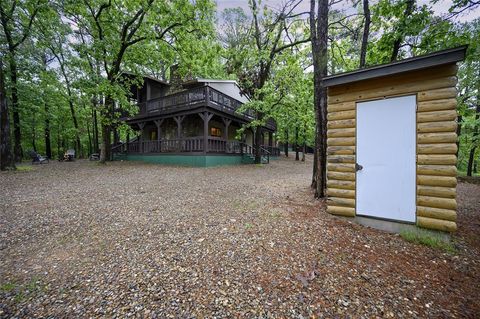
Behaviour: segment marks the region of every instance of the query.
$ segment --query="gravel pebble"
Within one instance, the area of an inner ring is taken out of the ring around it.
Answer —
[[[81,161],[34,166],[32,171],[0,172],[0,317],[36,317],[229,318],[388,317],[475,317],[480,311],[480,287],[479,211],[480,185],[459,183],[459,232],[455,237],[459,253],[453,254],[406,242],[399,236],[367,228],[327,214],[324,201],[314,200],[310,187],[312,158],[308,155],[306,163],[296,162],[291,158],[274,160],[268,165],[248,165],[212,168],[188,168],[129,162],[114,162],[103,166],[93,162]]]

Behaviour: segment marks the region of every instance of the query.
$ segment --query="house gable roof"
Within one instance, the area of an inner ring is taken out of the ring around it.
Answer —
[[[142,76],[137,76],[143,78],[144,82],[146,80],[150,80],[159,84],[166,86],[170,86],[170,82],[169,84],[168,82],[148,75],[140,75]],[[136,77],[137,75],[131,72],[125,71],[121,73],[122,74],[129,77]]]
[[[246,99],[240,102],[244,103],[246,100],[250,100],[250,97],[246,94],[243,93],[241,88],[238,83],[234,80],[211,79],[210,79],[200,78],[195,79],[189,80],[181,84],[185,87],[200,84],[206,85],[215,86],[215,84],[231,84],[235,86],[238,90],[239,97],[240,95],[242,99]],[[226,95],[230,95],[226,92],[222,92],[228,94]],[[238,99],[240,98],[238,97],[233,97]]]

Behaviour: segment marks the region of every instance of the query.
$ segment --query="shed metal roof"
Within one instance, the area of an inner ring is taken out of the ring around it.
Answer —
[[[467,45],[440,51],[425,55],[409,58],[403,60],[371,67],[354,71],[336,74],[325,77],[323,80],[324,86],[329,87],[339,85],[370,79],[417,70],[433,67],[446,64],[455,63],[464,60],[466,52]]]

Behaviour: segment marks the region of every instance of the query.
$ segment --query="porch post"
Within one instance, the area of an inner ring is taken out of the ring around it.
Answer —
[[[182,127],[182,123],[185,117],[186,116],[175,116],[174,119],[177,124],[177,138],[181,138]]]
[[[222,120],[224,124],[225,129],[224,132],[224,138],[227,142],[228,140],[228,130],[230,125],[232,121],[231,119],[225,118],[222,117]]]
[[[198,114],[202,119],[204,123],[203,142],[203,146],[204,144],[203,151],[205,155],[208,151],[208,126],[209,122],[213,116],[215,114],[206,111],[205,112],[199,113]]]
[[[157,146],[158,152],[161,152],[161,124],[163,123],[164,119],[158,119],[160,120],[155,120],[154,122],[157,128]]]
[[[144,122],[140,122],[142,123],[138,123],[139,129],[140,127],[140,131],[139,148],[139,152],[142,153],[143,153],[143,138],[144,140],[143,134],[143,130],[145,126],[146,123]]]
[[[268,143],[269,147],[272,147],[273,146],[272,141],[273,143],[273,134],[274,133],[270,132],[268,134],[269,137],[267,138],[269,139]]]
[[[182,145],[182,141],[178,140],[182,137],[182,123],[185,117],[184,115],[182,116],[175,116],[174,119],[177,124],[177,139],[176,145],[177,151],[179,151],[181,152],[183,147]]]

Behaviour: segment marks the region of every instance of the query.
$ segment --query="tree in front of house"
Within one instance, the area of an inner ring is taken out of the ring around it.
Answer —
[[[123,79],[121,75],[123,71],[136,68],[148,59],[150,55],[158,57],[163,61],[170,57],[173,61],[175,54],[171,52],[182,37],[187,37],[193,33],[201,34],[210,30],[204,30],[211,20],[214,4],[209,0],[201,0],[193,2],[186,0],[181,0],[172,2],[148,0],[140,1],[129,0],[121,1],[103,1],[90,0],[82,2],[67,1],[64,7],[65,14],[77,29],[82,33],[84,50],[89,52],[100,65],[102,77],[98,86],[98,95],[103,96],[104,103],[100,104],[98,109],[101,116],[101,161],[104,162],[110,158],[111,136],[118,123],[117,119],[121,109],[129,106]]]
[[[268,118],[268,108],[277,105],[266,102],[265,86],[270,79],[277,59],[285,50],[301,45],[310,41],[302,14],[294,11],[302,1],[296,0],[285,1],[283,5],[275,10],[270,9],[257,0],[251,0],[249,5],[251,17],[240,9],[228,10],[223,13],[227,26],[223,41],[226,52],[226,68],[228,72],[236,76],[243,91],[253,99],[254,103],[250,103],[245,107],[255,111],[256,119],[251,124],[255,131],[255,140],[254,144],[255,162],[260,164],[261,158],[261,127]]]
[[[21,161],[23,155],[20,116],[18,85],[19,72],[18,68],[19,60],[19,51],[24,43],[31,35],[34,22],[43,9],[44,10],[49,3],[45,0],[29,0],[25,1],[13,0],[0,1],[0,20],[2,44],[0,46],[0,54],[2,59],[6,63],[8,71],[8,83],[4,83],[6,92],[9,92],[9,103],[5,101],[3,108],[5,113],[11,110],[13,121],[14,147],[14,159],[16,162]],[[3,140],[8,138],[5,127],[0,128],[4,135]],[[5,140],[6,144],[1,147],[7,149],[10,142]],[[9,150],[4,151],[9,153]]]
[[[261,92],[264,97],[263,101],[253,101],[252,104],[261,103],[264,105],[247,106],[256,109],[262,109],[265,115],[274,119],[277,124],[277,131],[276,135],[277,141],[282,142],[286,148],[285,154],[287,157],[288,151],[288,145],[292,145],[295,151],[295,159],[299,160],[299,152],[302,152],[302,160],[304,160],[305,150],[307,145],[311,147],[314,145],[314,131],[315,125],[314,120],[313,97],[313,81],[311,72],[306,71],[310,65],[309,50],[305,49],[302,51],[297,48],[293,48],[284,52],[278,56],[277,61],[272,71],[274,75],[266,83]]]

